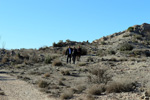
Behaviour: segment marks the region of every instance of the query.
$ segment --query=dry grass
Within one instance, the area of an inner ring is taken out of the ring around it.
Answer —
[[[95,100],[95,98],[91,95],[87,95],[85,99],[86,100]]]
[[[89,90],[88,93],[92,95],[101,95],[101,93],[105,91],[105,85],[96,85],[92,86]]]
[[[70,74],[69,70],[62,70],[61,73],[63,75],[70,75]]]
[[[61,100],[67,99],[71,99],[73,96],[73,92],[71,91],[65,91],[65,92],[61,94],[60,99],[61,97]]]
[[[8,62],[9,61],[8,57],[3,57],[1,62],[4,63]]]
[[[145,96],[150,97],[150,89],[149,89],[145,92]]]
[[[49,86],[48,82],[44,81],[45,80],[40,80],[38,84],[39,87],[42,88],[47,88],[45,87]]]
[[[64,86],[65,84],[60,80],[58,83],[59,85]]]
[[[50,64],[52,60],[53,59],[49,56],[45,58],[45,64]]]
[[[77,86],[76,89],[77,90],[76,93],[81,93],[87,88],[85,86],[79,85],[81,86]]]
[[[62,66],[63,65],[61,61],[57,60],[56,60],[52,62],[52,65],[55,66]]]
[[[109,70],[105,68],[93,68],[95,69],[91,69],[90,72],[92,75],[88,77],[90,78],[89,81],[93,83],[105,83],[105,84],[109,81],[111,81],[111,75],[108,74],[111,73],[107,71]],[[95,76],[92,76],[93,75]]]
[[[133,91],[135,87],[133,83],[127,82],[123,81],[125,82],[113,82],[109,84],[108,85],[106,89],[106,92],[109,93],[116,93],[125,92],[129,92]]]
[[[147,91],[146,89],[145,96],[146,96],[150,97],[150,83],[149,81],[146,85]]]
[[[0,95],[4,95],[6,94],[2,91],[0,91]]]
[[[134,48],[133,45],[132,45],[128,43],[123,43],[121,44],[120,45],[119,50],[122,51],[130,51]]]
[[[18,64],[13,67],[17,68],[20,68],[25,67],[25,64]]]
[[[86,66],[86,62],[81,62],[77,65],[82,66]]]
[[[50,77],[50,73],[49,72],[44,74],[44,78],[46,78]]]
[[[38,54],[37,56],[35,52],[34,55],[33,54],[30,58],[30,62],[37,63],[39,63],[39,59]]]

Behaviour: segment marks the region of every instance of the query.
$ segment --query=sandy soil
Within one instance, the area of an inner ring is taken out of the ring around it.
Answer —
[[[4,71],[0,71],[0,86],[1,90],[6,94],[4,95],[0,95],[0,100],[53,100],[55,99],[51,99],[46,96],[48,95],[43,94],[37,90],[34,86],[23,81],[17,79],[11,76],[7,75]]]

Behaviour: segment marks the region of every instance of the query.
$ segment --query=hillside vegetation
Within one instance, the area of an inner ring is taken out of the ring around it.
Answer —
[[[59,99],[84,100],[139,100],[143,99],[148,100],[150,96],[150,73],[149,75],[150,69],[150,24],[145,23],[141,25],[135,25],[128,28],[124,31],[113,34],[96,40],[91,43],[87,41],[81,42],[66,40],[65,42],[61,41],[57,43],[53,43],[53,46],[49,47],[42,47],[38,49],[26,49],[10,50],[0,49],[0,69],[4,69],[9,71],[9,74],[13,75],[18,78],[28,82],[35,85],[41,91],[47,94],[51,97],[54,97]],[[66,60],[65,51],[68,46],[76,47],[80,45],[82,49],[82,55],[80,61],[77,61],[76,64],[66,64]]]

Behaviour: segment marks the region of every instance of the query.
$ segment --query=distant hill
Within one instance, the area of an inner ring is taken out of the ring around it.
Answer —
[[[127,53],[127,52],[124,51],[128,51],[128,54],[131,56],[132,55],[144,55],[149,56],[150,54],[150,24],[145,23],[141,25],[135,25],[130,27],[126,30],[121,32],[115,33],[111,35],[104,37],[103,37],[92,42],[93,45],[97,45],[98,49],[101,50],[101,52],[103,55],[106,55],[106,53],[104,54],[104,51],[108,51],[109,50],[111,52],[116,52],[113,54],[120,54]],[[103,50],[103,53],[102,51]]]

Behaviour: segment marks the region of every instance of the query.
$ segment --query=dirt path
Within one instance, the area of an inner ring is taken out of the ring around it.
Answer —
[[[0,100],[54,100],[56,99],[51,99],[49,98],[45,95],[38,91],[34,86],[23,81],[17,79],[13,77],[8,75],[4,72],[0,71],[0,86],[1,90],[6,94],[4,95],[0,95]]]

